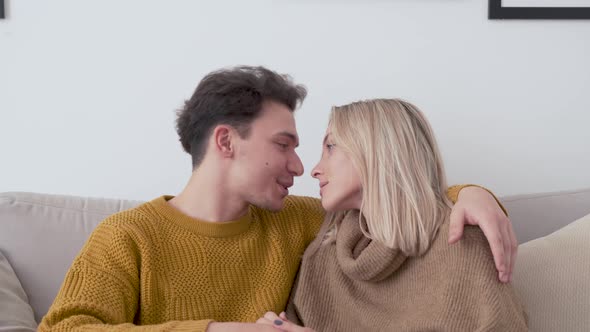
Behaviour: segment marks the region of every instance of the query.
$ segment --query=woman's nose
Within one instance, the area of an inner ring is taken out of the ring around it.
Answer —
[[[312,177],[317,178],[322,173],[319,167],[319,164],[317,165],[312,169],[311,174]]]

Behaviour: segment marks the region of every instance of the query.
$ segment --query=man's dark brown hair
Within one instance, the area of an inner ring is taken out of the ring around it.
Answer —
[[[301,85],[296,85],[288,75],[282,75],[263,67],[240,66],[231,68],[218,70],[210,73],[201,80],[191,98],[185,102],[184,107],[177,112],[177,131],[184,150],[192,156],[193,169],[201,163],[206,152],[207,140],[215,126],[223,123],[234,127],[242,138],[247,138],[250,132],[250,125],[260,113],[264,101],[273,101],[283,104],[293,111],[301,104],[307,93],[305,87]]]

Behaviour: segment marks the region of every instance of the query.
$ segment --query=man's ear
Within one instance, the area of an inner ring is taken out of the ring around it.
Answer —
[[[220,152],[222,156],[227,157],[232,157],[234,153],[234,141],[236,132],[231,126],[225,125],[219,125],[214,128],[213,135],[213,140],[216,151]]]

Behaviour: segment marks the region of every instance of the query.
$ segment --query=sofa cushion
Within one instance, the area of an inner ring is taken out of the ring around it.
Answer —
[[[99,222],[108,216],[119,211],[130,208],[141,202],[113,199],[90,198],[75,196],[15,192],[13,193],[0,193],[0,249],[10,262],[23,288],[27,294],[37,322],[44,316],[55,297],[69,267],[90,234]]]
[[[529,327],[531,331],[587,331],[590,326],[590,214],[545,237],[533,240],[519,246],[517,263],[515,267],[513,283],[518,293],[522,298],[526,306],[529,317]]]
[[[28,303],[28,299],[21,285],[10,264],[0,251],[0,332],[7,331],[35,331],[37,326],[32,309]]]

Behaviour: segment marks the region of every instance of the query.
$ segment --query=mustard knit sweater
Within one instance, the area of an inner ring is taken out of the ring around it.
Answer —
[[[40,325],[39,330],[69,331],[83,325],[91,330],[116,329],[127,330],[135,324],[149,330],[205,331],[210,321],[233,321],[254,322],[269,310],[280,312],[284,310],[303,252],[319,230],[324,214],[319,199],[291,196],[286,198],[284,209],[277,214],[251,206],[247,214],[238,220],[221,223],[211,223],[187,217],[166,202],[172,197],[161,197],[133,209],[116,214],[103,221],[95,230],[73,263],[52,306]]]
[[[210,321],[231,321],[254,322],[268,311],[284,311],[304,250],[317,234],[324,218],[324,212],[318,199],[306,197],[287,196],[283,210],[274,213],[252,206],[244,217],[231,222],[211,223],[186,216],[166,202],[173,197],[163,196],[132,209],[107,217],[94,231],[72,265],[53,304],[39,326],[40,331],[68,331],[82,327],[92,330],[126,330],[131,328],[148,330],[205,331]],[[448,196],[454,202],[463,186],[455,186],[448,189]]]

